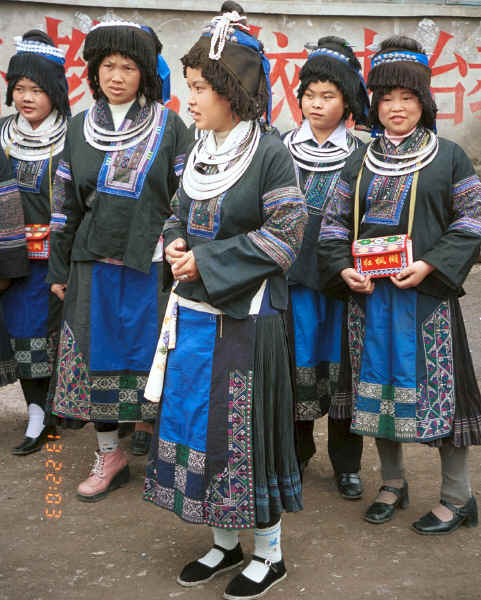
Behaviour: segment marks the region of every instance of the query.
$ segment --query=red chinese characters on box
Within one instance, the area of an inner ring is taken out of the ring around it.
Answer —
[[[355,268],[358,273],[368,275],[373,278],[384,277],[395,275],[412,263],[412,240],[405,234],[382,237],[370,238],[366,238],[354,241],[352,245],[352,253],[354,258]]]

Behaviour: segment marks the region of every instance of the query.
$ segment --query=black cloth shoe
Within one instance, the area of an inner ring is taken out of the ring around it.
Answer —
[[[380,524],[390,521],[394,514],[396,508],[406,509],[409,505],[408,488],[408,484],[406,481],[402,488],[396,488],[386,485],[381,486],[379,492],[383,491],[387,491],[395,494],[397,498],[393,504],[376,501],[369,506],[364,516],[365,520],[371,523]]]
[[[177,579],[178,584],[187,587],[191,587],[208,582],[216,576],[221,573],[231,570],[235,568],[243,563],[243,553],[239,542],[234,549],[228,550],[218,545],[212,547],[219,550],[224,554],[224,558],[214,567],[210,567],[196,560],[186,565]]]
[[[340,473],[336,475],[336,480],[338,489],[342,497],[348,500],[357,500],[361,498],[363,489],[361,479],[358,473]]]
[[[130,448],[132,454],[137,455],[144,455],[148,453],[150,446],[152,436],[149,432],[143,431],[135,431],[132,436]]]
[[[273,563],[268,560],[252,554],[252,559],[261,562],[270,568],[264,578],[258,583],[252,580],[241,573],[232,580],[227,587],[224,593],[225,600],[253,600],[261,597],[265,595],[269,589],[287,577],[286,569],[283,560]]]
[[[48,439],[48,435],[50,434],[54,435],[56,432],[56,428],[48,426],[44,428],[39,436],[35,438],[25,436],[23,442],[12,450],[12,454],[21,456],[30,454],[35,452],[40,451],[43,445]]]
[[[469,527],[474,527],[478,525],[478,518],[477,503],[473,495],[463,507],[457,507],[442,500],[439,502],[448,508],[453,514],[452,519],[446,522],[442,521],[431,511],[412,524],[412,528],[418,533],[422,535],[446,535],[454,531],[462,525]]]

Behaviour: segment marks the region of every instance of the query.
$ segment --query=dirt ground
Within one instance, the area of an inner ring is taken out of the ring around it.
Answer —
[[[220,598],[232,574],[220,576],[208,584],[191,589],[180,587],[175,580],[183,565],[205,551],[211,542],[207,528],[187,525],[174,516],[142,501],[142,491],[145,457],[132,457],[130,462],[132,478],[127,486],[111,494],[108,499],[92,505],[78,502],[75,497],[76,485],[86,475],[93,456],[95,438],[92,424],[79,431],[61,430],[60,446],[25,457],[12,457],[9,449],[22,439],[27,414],[19,386],[15,385],[0,390],[0,470],[2,481],[0,488],[0,600],[120,600],[155,599],[208,600]],[[435,538],[416,535],[410,528],[411,522],[429,510],[439,499],[439,464],[437,451],[417,445],[407,445],[405,454],[411,501],[407,510],[397,512],[393,521],[379,527],[362,521],[361,515],[375,495],[379,482],[379,470],[373,440],[366,438],[362,472],[365,488],[363,499],[354,503],[343,500],[337,494],[327,455],[326,420],[321,420],[316,429],[318,452],[306,471],[304,491],[305,511],[283,518],[283,549],[289,576],[266,596],[278,600],[307,600],[476,600],[481,599],[481,527],[472,529],[462,528],[449,536]],[[469,295],[462,302],[477,374],[481,375],[481,265],[473,269],[466,286]],[[481,502],[480,448],[473,448],[470,459],[473,491]],[[246,554],[252,550],[252,535],[243,531],[241,538]],[[52,477],[54,463],[46,463],[55,457],[61,481]],[[45,511],[54,508],[62,512],[60,518],[47,517]],[[51,500],[62,501],[57,505],[45,502],[48,492]]]

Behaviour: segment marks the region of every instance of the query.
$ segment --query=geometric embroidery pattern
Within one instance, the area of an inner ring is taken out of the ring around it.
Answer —
[[[225,197],[224,193],[208,200],[192,200],[190,207],[187,230],[189,234],[211,239],[215,239],[220,226],[220,218],[222,203]]]
[[[54,179],[53,188],[54,205],[53,205],[50,225],[51,231],[62,231],[65,226],[67,219],[64,209],[65,200],[67,195],[67,188],[72,186],[72,179],[70,165],[61,159],[58,164]]]
[[[0,212],[1,216],[0,227],[0,249],[6,249],[24,246],[26,242],[24,224],[24,216],[22,204],[16,181],[14,180],[4,181],[0,186]]]
[[[452,430],[455,413],[455,392],[450,308],[448,301],[443,301],[429,317],[422,323],[422,332],[427,375],[418,386],[417,393],[417,436],[418,440],[426,441],[449,435]]]
[[[363,350],[365,331],[365,313],[359,304],[351,297],[348,302],[348,322],[349,344],[349,350],[352,375],[352,402],[354,403],[358,396],[358,391],[361,367],[362,350]],[[355,416],[353,415],[353,423]]]
[[[129,373],[121,374],[96,375],[89,372],[85,359],[79,350],[70,327],[64,322],[59,345],[59,356],[57,368],[57,385],[53,405],[53,412],[64,417],[70,417],[105,422],[135,422],[147,420],[155,420],[158,406],[144,399],[143,394],[148,376]]]
[[[330,198],[334,189],[338,182],[340,176],[341,170],[324,173],[320,172],[312,172],[306,180],[304,193],[308,212],[310,214],[321,214],[328,198]]]
[[[328,412],[331,398],[333,398],[336,392],[340,369],[340,364],[338,363],[324,361],[313,367],[302,367],[296,366],[296,391],[297,395],[296,404],[296,421],[313,420],[322,417]]]
[[[479,202],[479,198],[481,193],[481,183],[477,175],[472,175],[458,182],[453,186],[452,193],[452,205],[454,217],[448,229],[466,231],[477,235],[481,235],[481,207]]]
[[[91,373],[91,392],[90,396],[91,410],[91,419],[106,422],[132,422],[155,419],[158,406],[144,399],[144,392],[147,381],[147,376],[133,373],[98,375]]]
[[[228,420],[228,457],[226,466],[222,473],[213,476],[206,491],[204,507],[205,511],[205,522],[210,526],[229,529],[241,529],[255,527],[256,519],[253,469],[252,428],[252,397],[253,371],[245,373],[237,369],[229,373]]]
[[[304,198],[297,187],[286,187],[273,190],[263,195],[263,204],[265,219],[264,223],[260,229],[249,232],[247,235],[252,242],[262,250],[286,272],[294,261],[301,246],[304,228],[308,218],[304,203]]]
[[[394,177],[379,175],[374,175],[369,185],[366,197],[366,207],[364,221],[370,223],[393,225],[398,225],[402,210],[413,179],[413,174]],[[382,154],[390,154],[394,156],[407,152],[413,152],[420,148],[427,135],[423,128],[419,127],[407,140],[396,147],[390,142],[385,140],[384,136],[379,139],[377,143],[379,150]]]
[[[374,175],[369,185],[366,200],[366,213],[364,219],[365,222],[372,223],[394,225],[398,225],[407,194],[411,186],[413,178],[413,174],[405,176],[393,177],[378,175]]]
[[[59,345],[57,372],[57,384],[52,407],[52,411],[59,416],[79,418],[90,421],[90,381],[87,366],[83,357],[78,348],[72,332],[65,320],[61,333]]]
[[[163,137],[168,115],[168,110],[160,104],[154,104],[153,130],[146,138],[130,148],[113,152],[106,152],[104,160],[98,176],[97,191],[138,199],[141,193],[145,179],[152,165]],[[129,120],[124,121],[123,130],[131,126],[136,126],[150,116],[150,105],[147,105],[139,111],[133,123]]]
[[[206,454],[192,449],[183,444],[159,439],[157,456],[148,463],[144,491],[144,499],[177,514],[183,520],[193,523],[206,523],[215,527],[231,529],[255,528],[255,502],[251,422],[252,418],[252,392],[253,374],[250,370],[246,375],[239,370],[229,373],[228,416],[228,454],[227,465],[222,473],[214,475],[206,486]]]
[[[49,158],[38,161],[28,161],[13,159],[13,165],[16,178],[19,189],[26,192],[39,193],[44,174],[49,163]]]
[[[52,373],[52,363],[49,357],[48,339],[43,337],[27,338],[12,337],[10,340],[18,366],[18,376],[22,378],[40,378],[49,377]]]
[[[183,520],[194,523],[204,523],[203,510],[205,467],[205,453],[191,449],[182,444],[159,439],[158,444],[158,453],[156,459],[148,464],[144,490],[144,499],[164,508],[176,513]]]
[[[325,207],[323,223],[319,235],[319,241],[331,239],[340,239],[345,240],[349,239],[350,231],[348,224],[348,217],[350,213],[352,203],[351,200],[351,190],[349,184],[340,177],[334,190],[329,202]]]
[[[398,441],[416,441],[416,388],[401,388],[389,385],[372,383],[361,381],[359,385],[359,394],[355,407],[355,432],[362,435],[370,435]]]

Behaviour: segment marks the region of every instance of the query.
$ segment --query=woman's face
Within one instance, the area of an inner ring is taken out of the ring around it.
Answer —
[[[378,105],[378,117],[380,122],[384,127],[388,134],[392,135],[401,136],[407,134],[415,128],[420,120],[422,115],[422,106],[417,96],[412,90],[404,88],[396,88],[383,95]]]
[[[309,121],[313,134],[333,131],[339,124],[343,117],[346,105],[342,94],[338,87],[333,83],[328,81],[318,81],[309,83],[301,99],[302,114]]]
[[[135,99],[140,85],[141,77],[141,72],[134,60],[119,54],[113,54],[104,58],[99,66],[98,75],[100,88],[110,104],[115,105],[127,103]]]
[[[190,91],[188,102],[190,113],[195,122],[196,128],[202,130],[211,130],[219,132],[229,131],[236,125],[239,120],[237,116],[233,114],[228,100],[214,91],[211,85],[203,78],[201,69],[195,69],[188,67],[186,69],[186,81]]]
[[[34,82],[27,78],[22,78],[15,85],[13,91],[13,100],[17,111],[28,120],[33,129],[37,128],[51,112],[52,108],[52,103],[48,95]]]

